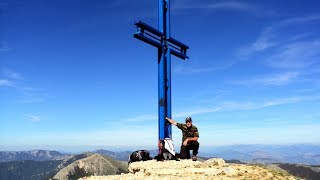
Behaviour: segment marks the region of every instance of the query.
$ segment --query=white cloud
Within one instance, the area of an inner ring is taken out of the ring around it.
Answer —
[[[17,90],[21,93],[22,97],[19,101],[21,103],[40,103],[45,101],[45,96],[46,98],[47,94],[45,90],[40,88],[36,88],[24,86],[18,87],[17,86]]]
[[[201,139],[202,145],[211,145],[212,139],[215,139],[214,144],[217,145],[246,144],[284,144],[307,143],[318,143],[317,139],[320,139],[319,134],[313,132],[318,132],[320,129],[320,124],[294,124],[290,123],[286,124],[277,124],[274,122],[267,126],[251,127],[253,126],[240,126],[236,124],[220,125],[209,125],[202,127],[201,131],[206,133],[201,133]],[[211,130],[214,129],[214,131]]]
[[[2,72],[4,75],[6,77],[10,79],[14,79],[16,80],[23,79],[23,78],[19,73],[15,72],[10,69],[6,68],[4,68],[3,67]]]
[[[240,84],[249,86],[252,85],[266,85],[268,86],[275,85],[279,86],[299,82],[309,86],[317,86],[319,80],[315,77],[319,68],[320,62],[320,46],[319,31],[315,31],[315,25],[320,25],[320,14],[316,15],[312,15],[290,18],[272,24],[264,28],[254,42],[240,48],[236,51],[236,55],[239,59],[239,61],[244,60],[254,60],[261,64],[270,68],[280,70],[285,72],[278,74],[274,74],[252,78],[247,80],[234,81],[233,84]]]
[[[248,4],[243,2],[231,1],[227,2],[229,1],[222,1],[224,2],[214,3],[209,5],[209,8],[218,9],[228,9],[243,10],[245,11],[253,9],[252,8],[252,6]]]
[[[256,41],[246,46],[242,47],[237,50],[236,55],[240,57],[244,57],[252,55],[254,53],[255,53],[266,50],[267,49],[276,46],[278,42],[277,43],[274,39],[275,36],[273,31],[274,31],[272,27],[268,27],[262,30],[262,31],[256,40]]]
[[[198,108],[192,109],[188,111],[181,112],[175,113],[173,113],[173,117],[185,117],[193,115],[202,114],[216,112],[220,111],[223,109],[220,107],[205,107],[203,108]]]
[[[12,82],[8,80],[4,79],[0,79],[0,86],[12,86]]]
[[[227,1],[215,2],[209,1],[205,2],[197,1],[187,1],[185,0],[181,1],[181,0],[172,4],[171,7],[172,10],[180,10],[199,9],[219,10],[230,10],[247,11],[251,11],[255,10],[255,7],[251,5],[244,2],[236,1]]]
[[[24,81],[24,77],[19,73],[12,70],[8,68],[1,68],[1,75],[6,78],[4,79],[0,79],[0,86],[6,86],[12,88],[9,90],[15,90],[21,97],[23,97],[18,100],[17,101],[21,103],[37,103],[45,101],[45,96],[47,96],[46,92],[44,89],[31,87],[27,85]]]
[[[224,70],[237,63],[237,61],[235,60],[214,60],[217,62],[225,62],[222,64],[216,64],[212,65],[206,64],[208,65],[203,65],[204,60],[202,58],[201,60],[197,57],[193,57],[191,61],[186,61],[181,64],[178,65],[173,68],[173,72],[178,74],[182,74],[186,75],[190,74],[207,73],[215,71],[219,71]]]
[[[149,120],[153,120],[158,118],[157,116],[151,115],[142,115],[138,116],[125,119],[126,122],[137,122]]]
[[[269,65],[272,65],[274,67],[292,67],[297,68],[309,66],[315,59],[319,59],[319,40],[310,41],[306,39],[313,35],[313,36],[318,37],[318,31],[312,32],[312,27],[309,33],[300,29],[296,27],[307,27],[311,22],[320,23],[320,15],[310,15],[308,16],[296,17],[283,20],[275,23],[262,29],[260,34],[255,41],[238,49],[235,54],[241,58],[247,58],[258,53],[264,53],[268,51],[269,54],[264,55],[268,57]],[[287,31],[284,35],[283,30]],[[308,60],[311,58],[313,60]]]
[[[219,111],[230,111],[249,110],[253,110],[267,108],[269,107],[295,103],[303,101],[311,100],[310,97],[306,96],[308,97],[296,97],[282,98],[270,100],[259,102],[253,102],[247,101],[249,102],[242,101],[244,102],[230,101],[226,101],[220,104],[219,107]],[[315,96],[317,97],[312,96],[312,98],[317,99],[319,99],[320,97],[320,96]]]
[[[41,121],[41,120],[40,116],[31,114],[26,114],[25,116],[27,120],[31,121],[32,122],[37,122]]]
[[[234,81],[231,83],[235,84],[251,86],[254,85],[269,85],[267,86],[274,85],[278,85],[278,86],[282,85],[286,85],[292,82],[297,79],[297,77],[301,74],[297,72],[285,72],[287,73],[275,74],[264,76],[262,76],[254,78],[247,80],[242,80]]]
[[[298,96],[282,98],[270,99],[269,100],[252,102],[248,101],[225,101],[217,105],[210,105],[199,107],[191,107],[185,108],[186,110],[175,113],[173,113],[173,118],[185,117],[194,115],[211,113],[215,112],[234,111],[243,111],[261,109],[270,107],[296,103],[307,101],[313,101],[318,100],[320,99],[320,95],[316,94],[315,95],[303,96]],[[140,115],[140,116],[128,118],[130,121],[135,120],[140,122],[144,121],[148,121],[157,119],[157,116],[147,115]]]
[[[9,48],[6,42],[7,41],[0,41],[0,52],[6,52],[12,50],[10,47]]]
[[[4,47],[0,47],[0,52],[6,52],[11,50],[11,48]]]
[[[214,68],[208,67],[198,67],[182,66],[178,66],[173,69],[173,72],[180,74],[193,74],[197,73],[210,72],[215,70]]]
[[[272,67],[281,68],[305,68],[311,66],[311,65],[319,63],[320,57],[320,42],[319,40],[315,40],[313,41],[297,42],[284,45],[281,47],[279,47],[277,51],[266,60],[266,64]]]
[[[66,145],[71,146],[84,145],[97,146],[101,145],[106,146],[106,145],[121,146],[137,146],[150,145],[154,144],[156,148],[158,134],[157,131],[157,125],[155,122],[153,126],[141,126],[129,127],[123,126],[120,128],[112,128],[105,130],[101,129],[93,131],[84,130],[77,130],[70,132],[63,131],[55,132],[49,132],[40,130],[35,133],[30,133],[23,135],[23,138],[17,138],[6,143],[6,139],[0,143],[5,144],[13,145],[18,144],[23,145],[27,144],[36,145],[42,144],[57,145]]]
[[[279,23],[278,26],[286,26],[294,24],[299,24],[308,22],[319,21],[320,19],[320,14],[315,14],[311,15],[303,16],[299,17],[295,17],[284,20]]]

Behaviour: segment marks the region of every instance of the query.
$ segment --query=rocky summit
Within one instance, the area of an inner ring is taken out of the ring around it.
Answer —
[[[227,164],[223,159],[219,158],[213,158],[202,162],[200,161],[185,160],[177,161],[164,161],[158,162],[155,160],[146,161],[142,162],[135,162],[130,164],[128,168],[129,172],[130,173],[118,175],[104,176],[93,176],[81,178],[84,180],[106,180],[110,179],[114,180],[119,179],[123,180],[128,179],[196,179],[282,179],[293,180],[297,178],[290,175],[285,171],[280,169],[274,168],[268,168],[263,166],[242,164]]]

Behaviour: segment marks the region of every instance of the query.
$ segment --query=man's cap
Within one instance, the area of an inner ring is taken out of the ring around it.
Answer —
[[[190,122],[188,121],[192,122],[192,118],[191,117],[187,117],[185,120],[185,122]]]

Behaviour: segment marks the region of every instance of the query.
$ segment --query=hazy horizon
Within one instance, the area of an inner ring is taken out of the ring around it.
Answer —
[[[79,153],[89,151],[93,151],[102,149],[116,152],[127,151],[133,151],[141,149],[152,150],[157,150],[157,146],[156,145],[152,146],[151,145],[147,146],[129,146],[131,145],[126,146],[98,145],[69,146],[65,146],[43,145],[39,145],[37,146],[0,146],[0,151],[23,151],[42,150],[46,150],[63,152],[68,153]],[[232,144],[228,145],[206,145],[200,146],[200,152],[203,153],[209,153],[215,151],[217,150],[215,149],[231,149],[235,147],[250,148],[252,147],[257,148],[280,147],[280,148],[293,147],[315,147],[320,149],[320,144]],[[178,152],[180,151],[180,146],[175,145],[175,151]],[[235,151],[238,149],[234,149]]]

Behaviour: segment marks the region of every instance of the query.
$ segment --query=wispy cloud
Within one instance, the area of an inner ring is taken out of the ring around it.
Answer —
[[[314,94],[316,95],[300,96],[287,97],[281,98],[277,98],[261,101],[225,101],[217,105],[210,105],[198,107],[190,107],[186,108],[186,110],[175,113],[173,113],[173,117],[176,118],[185,117],[195,115],[211,113],[217,112],[232,111],[244,111],[261,109],[270,107],[296,103],[308,101],[313,101],[320,100],[320,94]],[[128,118],[131,122],[134,120],[141,122],[144,121],[148,121],[157,119],[157,116],[147,115],[139,115],[139,116]]]
[[[297,42],[284,45],[281,47],[279,47],[277,51],[270,57],[266,60],[267,65],[278,68],[305,68],[311,66],[311,65],[319,63],[320,55],[320,42],[319,40],[315,40],[313,41]]]
[[[173,117],[185,117],[193,115],[201,114],[210,113],[221,111],[223,110],[223,107],[215,106],[211,107],[207,107],[197,108],[193,108],[187,111],[177,112],[179,113],[173,113]]]
[[[14,139],[12,142],[0,142],[6,144],[19,144],[23,145],[28,144],[36,144],[65,145],[71,146],[78,145],[120,145],[141,146],[149,144],[155,144],[157,137],[157,130],[156,123],[154,123],[154,126],[143,126],[143,131],[141,126],[129,127],[116,128],[106,129],[101,129],[93,131],[87,130],[76,130],[71,132],[67,132],[61,131],[59,133],[55,132],[49,132],[40,130],[36,133],[25,134],[25,135],[22,141],[21,138]],[[136,137],[140,137],[140,141],[132,141],[132,139],[127,137],[132,137],[133,135]]]
[[[2,71],[3,75],[10,79],[19,80],[24,78],[22,77],[21,74],[18,73],[13,71],[13,70],[6,68],[2,68]]]
[[[173,66],[173,70],[172,68],[173,73],[182,74],[186,75],[191,74],[206,73],[211,72],[216,70],[216,68],[214,67],[206,66],[199,63],[201,62],[198,57],[194,57],[192,61],[184,61],[183,63],[176,65],[178,66]]]
[[[198,67],[182,66],[177,66],[179,67],[175,67],[173,70],[174,73],[183,74],[192,74],[199,73],[210,72],[215,70],[215,68],[207,67]]]
[[[219,89],[216,88],[214,89],[207,88],[206,90],[202,90],[198,92],[194,92],[188,96],[182,99],[184,101],[181,103],[185,102],[185,103],[192,102],[197,102],[200,104],[205,104],[213,102],[218,101],[226,96],[230,95],[233,92],[229,90]],[[181,102],[181,100],[179,101]]]
[[[274,31],[272,27],[268,27],[264,29],[258,37],[255,42],[254,42],[249,45],[239,48],[236,53],[237,56],[242,58],[248,56],[249,56],[254,53],[262,51],[267,49],[273,47],[278,44],[274,38],[275,36],[273,32]]]
[[[0,86],[12,86],[12,82],[8,80],[4,79],[0,79]]]
[[[199,74],[212,73],[210,72],[220,71],[224,70],[232,66],[237,63],[237,60],[233,59],[216,59],[213,61],[216,63],[204,63],[207,62],[214,62],[208,59],[203,59],[196,56],[189,61],[184,61],[181,63],[174,66],[173,65],[172,72],[174,73],[182,75]]]
[[[279,86],[282,85],[286,85],[294,81],[300,74],[301,73],[295,72],[285,72],[287,73],[276,74],[272,74],[270,75],[257,77],[246,80],[243,80],[233,81],[230,83],[241,85],[251,86],[254,85],[266,85],[270,86],[271,85],[275,85]]]
[[[25,114],[25,118],[30,121],[33,122],[37,122],[41,121],[41,117],[37,115],[29,114]]]
[[[0,47],[0,52],[6,52],[11,50],[11,48],[4,47]]]
[[[6,42],[7,41],[0,41],[0,52],[6,52],[12,50],[10,47],[9,48]]]
[[[21,96],[18,101],[18,102],[23,103],[37,103],[42,102],[46,99],[43,97],[47,96],[47,94],[45,90],[41,88],[35,88],[28,85],[24,82],[24,77],[19,73],[8,68],[1,68],[0,75],[5,78],[1,79],[0,80],[0,87],[2,86],[6,86],[17,92],[19,96]]]
[[[224,70],[232,66],[238,62],[239,61],[233,60],[223,60],[224,63],[225,61],[226,63],[218,65],[216,63],[213,67],[213,65],[202,65],[199,63],[200,61],[198,58],[193,58],[192,61],[185,61],[187,62],[182,64],[184,65],[179,65],[173,68],[173,72],[179,74],[186,74],[184,75],[190,74],[207,73],[211,72]],[[217,62],[219,62],[220,61],[218,59]],[[201,60],[202,63],[204,60]],[[222,60],[220,60],[221,63],[222,61]]]
[[[287,144],[296,143],[318,143],[314,140],[319,138],[318,134],[312,133],[320,130],[320,124],[295,124],[289,123],[277,124],[284,121],[274,121],[268,125],[260,126],[256,127],[256,126],[240,126],[235,124],[221,125],[214,125],[202,127],[202,131],[205,131],[209,134],[203,134],[201,137],[202,141],[206,142],[212,142],[210,141],[213,137],[216,139],[215,144],[243,144],[244,141],[248,144],[253,144],[257,143],[262,144],[271,144],[275,143],[278,144],[289,143]],[[238,137],[236,138],[227,138],[224,136],[233,137]],[[212,131],[213,128],[216,131]],[[276,131],[278,133],[272,133]],[[237,124],[242,124],[241,122]],[[225,133],[228,132],[228,134]]]
[[[279,32],[282,30],[288,28],[297,27],[303,25],[307,25],[312,22],[318,22],[320,21],[320,17],[319,13],[314,15],[307,15],[299,17],[294,17],[282,20],[274,23],[268,26],[263,29],[262,30],[256,41],[244,48],[248,48],[253,50],[252,54],[253,52],[254,54],[254,50],[258,51],[265,50],[274,46],[282,43],[288,41],[286,40],[291,40],[291,41],[300,39],[311,35],[314,33],[309,32],[305,32],[294,34],[290,34],[290,36],[285,36],[287,35]],[[255,48],[257,49],[251,48],[260,43],[265,46],[262,47],[264,48]],[[281,36],[284,36],[288,39],[282,39]],[[263,44],[266,43],[267,45]]]
[[[40,103],[45,101],[45,97],[47,97],[48,96],[45,90],[41,88],[37,88],[25,86],[21,86],[23,87],[18,87],[17,91],[18,90],[21,93],[22,97],[19,101],[21,103]]]
[[[226,111],[233,111],[252,110],[261,109],[279,105],[290,104],[305,101],[315,100],[320,99],[320,95],[317,95],[313,96],[303,96],[291,97],[274,99],[257,102],[243,101],[237,102],[239,101],[225,101],[218,105],[216,105],[211,107],[205,106],[207,107],[192,108],[192,110],[188,111],[180,112],[176,114],[178,118],[179,117],[189,115],[203,114],[208,113]]]
[[[313,35],[316,37],[318,36],[317,32],[305,32],[293,31],[294,27],[298,27],[302,25],[307,26],[311,22],[320,23],[320,15],[318,14],[316,15],[312,15],[299,17],[295,17],[283,20],[272,24],[272,25],[265,27],[255,41],[247,45],[240,48],[236,51],[236,55],[241,58],[247,57],[252,55],[256,53],[261,53],[267,50],[275,50],[268,53],[274,53],[270,58],[279,63],[279,67],[285,67],[286,65],[290,65],[295,67],[309,65],[305,63],[297,64],[301,61],[307,61],[311,56],[312,60],[310,61],[314,61],[315,55],[318,59],[319,51],[319,40],[315,40],[311,41],[306,39]],[[281,31],[286,30],[286,35]],[[302,54],[306,55],[309,57],[302,56]],[[294,63],[287,63],[292,61]],[[306,51],[306,53],[301,53]]]
[[[126,122],[139,122],[148,120],[152,120],[157,119],[157,116],[153,115],[140,115],[138,116],[125,119]]]
[[[218,10],[228,10],[247,11],[255,11],[256,8],[252,5],[244,2],[236,1],[222,1],[218,2],[206,1],[188,1],[182,0],[184,1],[179,0],[181,1],[176,1],[176,2],[172,4],[171,9],[174,10],[182,10],[199,9]]]
[[[319,21],[320,19],[320,14],[315,14],[311,15],[303,16],[299,17],[295,17],[287,19],[286,19],[282,21],[277,24],[279,26],[285,26],[295,24],[299,24],[308,22]]]
[[[255,8],[251,5],[243,2],[231,1],[227,2],[229,1],[225,1],[223,2],[213,3],[209,5],[209,8],[214,9],[231,9],[244,11],[248,11],[253,9]]]

